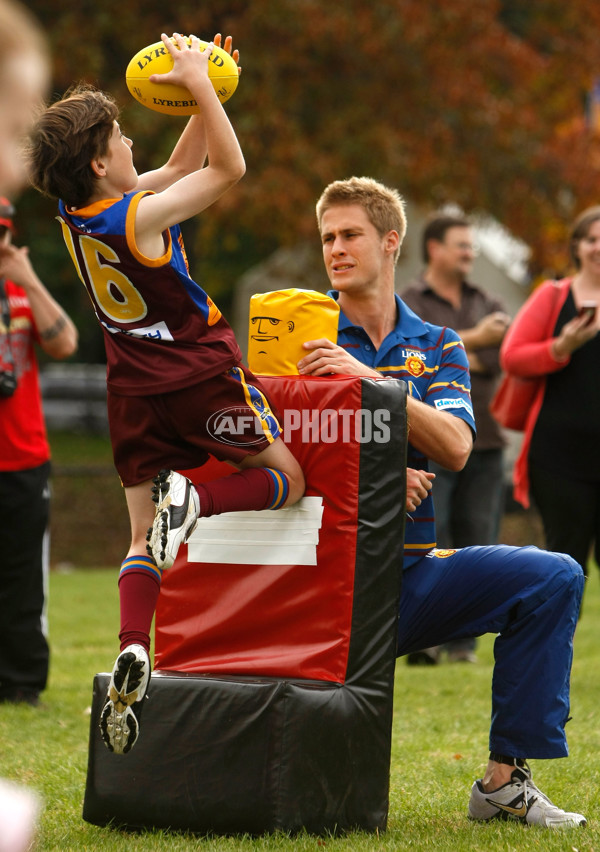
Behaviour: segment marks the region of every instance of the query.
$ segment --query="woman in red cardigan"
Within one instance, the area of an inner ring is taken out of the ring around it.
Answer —
[[[534,291],[517,315],[502,344],[501,363],[505,371],[516,376],[542,378],[527,418],[523,443],[514,469],[514,497],[528,508],[530,492],[542,518],[547,549],[567,553],[580,563],[584,571],[594,542],[596,563],[600,566],[600,381],[598,371],[600,360],[600,205],[586,210],[575,221],[571,231],[569,251],[576,270],[575,275],[560,281],[547,281]]]

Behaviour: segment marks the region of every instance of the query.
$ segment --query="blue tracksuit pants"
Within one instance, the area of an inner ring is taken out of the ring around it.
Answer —
[[[513,547],[500,545],[468,547],[453,551],[434,550],[404,570],[399,612],[398,656],[453,640],[490,633],[498,634],[494,646],[495,662],[492,685],[492,717],[489,746],[491,750],[511,757],[532,758],[553,758],[566,756],[568,752],[564,728],[569,716],[569,691],[574,635],[583,591],[584,579],[582,567],[569,556],[540,550],[534,547]]]

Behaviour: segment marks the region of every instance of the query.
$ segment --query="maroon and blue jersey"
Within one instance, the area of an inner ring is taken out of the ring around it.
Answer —
[[[464,420],[475,433],[475,423],[470,393],[470,376],[467,356],[460,337],[451,329],[433,325],[422,320],[396,296],[397,312],[396,326],[377,349],[362,327],[352,324],[340,309],[337,343],[360,361],[383,375],[405,381],[411,396],[441,411],[445,411]],[[436,546],[434,507],[434,500],[430,491],[429,496],[406,518],[404,567],[408,567]],[[407,467],[428,470],[428,459],[408,442]],[[330,291],[329,295],[337,299],[337,291]]]
[[[64,238],[79,276],[86,288],[103,331],[107,358],[107,386],[111,392],[128,396],[158,394],[196,384],[225,371],[238,363],[242,356],[232,330],[208,295],[189,275],[187,260],[179,226],[173,226],[164,232],[165,250],[162,257],[155,259],[144,256],[135,242],[135,217],[138,204],[147,192],[128,193],[121,199],[104,200],[73,212],[59,201],[60,220]]]

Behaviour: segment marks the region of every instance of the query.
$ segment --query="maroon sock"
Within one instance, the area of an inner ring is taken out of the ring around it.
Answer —
[[[142,645],[149,653],[150,647],[150,631],[160,589],[160,571],[149,556],[130,557],[123,562],[119,578],[120,616],[120,650],[131,644],[136,643]]]
[[[200,500],[200,516],[205,517],[224,512],[258,510],[269,508],[279,508],[286,500],[288,489],[287,476],[279,471],[267,468],[249,468],[207,483],[195,484]]]

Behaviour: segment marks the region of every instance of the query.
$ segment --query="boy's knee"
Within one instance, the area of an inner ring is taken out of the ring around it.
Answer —
[[[298,469],[287,474],[289,491],[288,492],[288,496],[284,505],[287,507],[295,504],[301,499],[305,491],[305,481],[303,473],[298,465]]]

